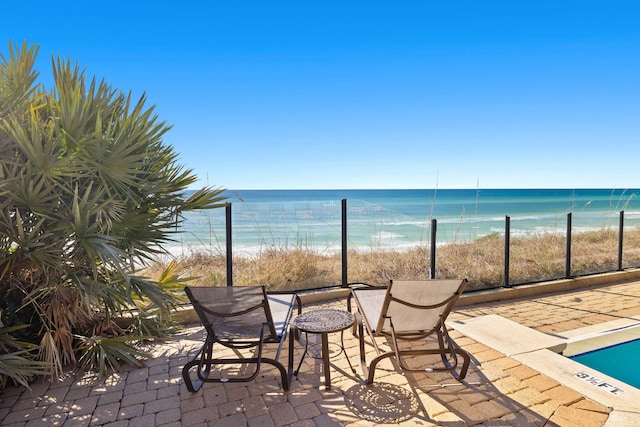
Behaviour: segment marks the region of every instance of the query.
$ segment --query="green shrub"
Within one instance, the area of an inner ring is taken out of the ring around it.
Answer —
[[[141,318],[136,324],[146,331],[164,331],[176,299],[175,290],[182,287],[180,278],[156,281],[135,275],[137,266],[164,252],[163,247],[179,229],[184,211],[221,207],[223,202],[222,189],[206,187],[187,197],[184,191],[197,180],[192,171],[177,164],[177,153],[162,140],[170,126],[158,120],[153,107],[147,109],[145,95],[137,100],[101,81],[87,79],[84,71],[59,58],[52,60],[54,86],[48,91],[37,82],[38,74],[33,68],[38,49],[25,43],[21,46],[9,47],[9,55],[0,57],[0,309],[4,308],[1,320],[8,329],[29,323],[29,328],[7,330],[34,346],[34,359],[47,364],[49,374],[59,373],[64,365],[80,360],[104,373],[106,367],[116,367],[132,342],[128,334],[141,339],[140,331],[118,327],[116,319],[120,317]],[[13,350],[0,347],[0,360],[15,356]],[[23,383],[29,373],[22,372],[21,376],[12,378]],[[34,365],[33,374],[41,373],[42,365]],[[11,376],[10,372],[0,370],[0,377]]]

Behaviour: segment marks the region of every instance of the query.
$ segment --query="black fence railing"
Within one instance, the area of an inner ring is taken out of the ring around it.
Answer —
[[[617,259],[609,264],[616,267],[589,269],[581,268],[576,271],[573,267],[574,255],[572,245],[574,241],[573,233],[574,229],[572,212],[566,215],[566,230],[564,234],[566,242],[564,253],[564,276],[560,274],[542,274],[541,276],[524,280],[512,280],[513,258],[514,258],[511,228],[511,216],[505,216],[504,229],[504,251],[502,271],[502,280],[486,285],[478,286],[474,288],[509,287],[540,281],[559,279],[618,270],[622,270],[626,267],[623,262],[624,251],[625,217],[625,211],[620,211],[617,231],[608,227],[608,233],[617,233]],[[341,282],[339,286],[345,287],[349,286],[349,259],[348,216],[347,199],[341,199]],[[232,205],[228,202],[225,215],[227,286],[233,286],[233,272]],[[439,266],[437,254],[438,246],[438,220],[433,218],[430,222],[429,267],[429,277],[433,279],[445,273],[439,272]],[[640,248],[632,247],[626,251],[634,253],[631,262],[626,268],[640,266]],[[556,265],[561,263],[557,260],[541,260]],[[591,263],[585,261],[585,266]],[[554,271],[558,270],[557,265]],[[606,257],[610,257],[607,253]]]

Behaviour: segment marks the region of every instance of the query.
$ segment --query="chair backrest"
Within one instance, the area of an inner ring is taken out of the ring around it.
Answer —
[[[467,283],[467,279],[434,279],[419,281],[391,281],[388,287],[376,331],[383,332],[390,332],[389,319],[393,322],[395,333],[428,332],[440,326],[444,321],[462,293]]]
[[[265,286],[225,286],[221,287],[185,287],[185,291],[207,333],[219,341],[250,340],[258,340],[264,325],[268,328],[266,332],[271,338],[276,335],[267,297]]]

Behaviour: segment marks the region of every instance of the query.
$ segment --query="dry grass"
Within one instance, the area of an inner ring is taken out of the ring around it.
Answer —
[[[250,257],[233,257],[233,285],[267,284],[272,289],[305,289],[337,284],[341,283],[341,254],[320,254],[312,250],[303,248],[271,248]],[[469,289],[478,289],[496,287],[504,284],[504,237],[494,233],[470,243],[452,243],[437,248],[436,277],[467,277],[470,282]],[[353,250],[348,253],[348,282],[364,282],[377,285],[387,284],[389,279],[429,279],[430,251],[428,246],[420,246],[406,251],[374,250],[365,252]],[[511,239],[509,279],[510,284],[516,284],[561,278],[565,276],[566,239],[564,235],[547,233]],[[606,228],[601,230],[574,234],[572,238],[572,259],[571,272],[573,276],[616,270],[618,265],[618,231]],[[217,252],[209,253],[204,249],[192,248],[188,254],[178,257],[180,275],[194,278],[191,284],[202,286],[208,285],[219,286],[226,284],[226,257]],[[640,229],[625,230],[624,241],[623,268],[640,266]],[[150,274],[162,270],[170,260],[163,259],[150,266]]]

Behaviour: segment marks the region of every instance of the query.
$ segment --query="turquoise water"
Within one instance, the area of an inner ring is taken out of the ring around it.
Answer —
[[[471,241],[493,233],[504,234],[506,216],[510,217],[512,236],[566,231],[567,213],[571,212],[573,217],[573,232],[608,227],[618,227],[620,210],[625,210],[625,227],[637,227],[640,219],[640,202],[636,196],[640,189],[459,189],[455,190],[253,190],[227,191],[228,201],[232,203],[233,245],[234,253],[254,253],[268,247],[284,248],[301,247],[321,252],[335,252],[341,248],[341,199],[348,199],[348,239],[350,248],[363,249],[400,249],[429,244],[431,219],[438,220],[437,244]],[[221,252],[225,251],[225,209],[218,210],[188,213],[176,246],[182,249],[195,246]]]
[[[632,386],[640,389],[640,370],[638,367],[638,355],[640,355],[640,339],[627,342],[581,354],[569,357],[582,364],[605,374],[609,376],[620,380]]]

